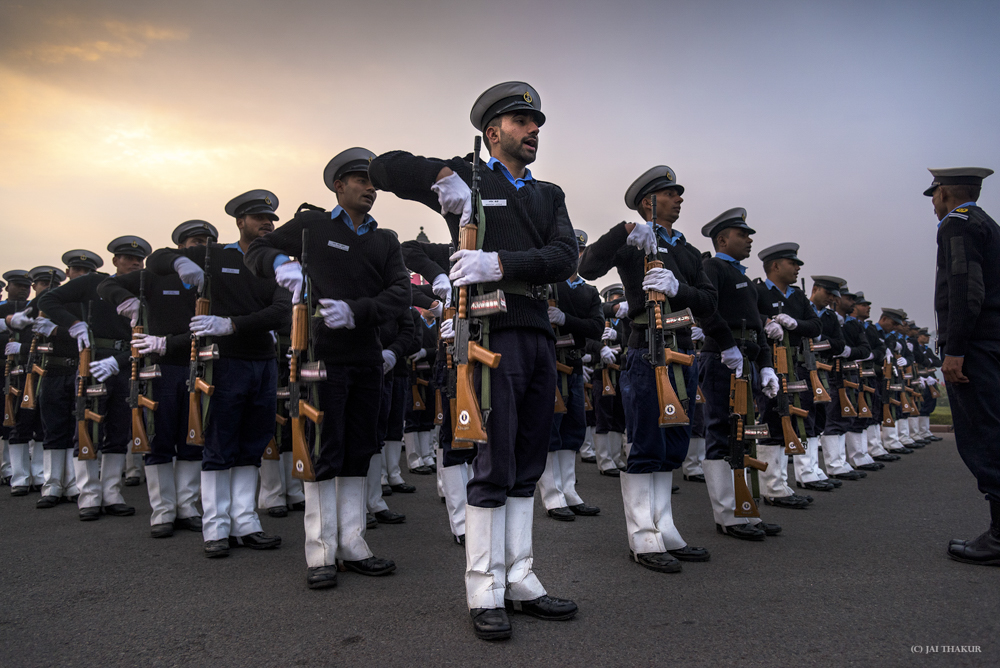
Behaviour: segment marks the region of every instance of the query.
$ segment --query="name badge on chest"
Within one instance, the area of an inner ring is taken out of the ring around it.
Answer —
[[[662,247],[662,246],[657,248],[658,253],[666,254],[670,251],[668,247]]]
[[[748,282],[744,281],[744,282],[736,284],[735,287],[737,289],[746,288],[748,284]]]
[[[240,272],[240,268],[222,267],[221,270],[222,273],[231,274],[237,274],[237,276]]]
[[[328,246],[334,248],[344,251],[349,251],[349,246],[330,240],[328,242]]]
[[[163,289],[162,294],[166,296],[178,296],[180,295],[180,291],[176,290],[164,290]]]
[[[507,206],[507,199],[483,199],[482,203],[484,207],[500,207]]]

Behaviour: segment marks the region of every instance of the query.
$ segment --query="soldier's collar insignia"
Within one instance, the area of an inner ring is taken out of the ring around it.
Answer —
[[[968,212],[968,208],[959,208],[954,211],[961,213],[965,213]]]

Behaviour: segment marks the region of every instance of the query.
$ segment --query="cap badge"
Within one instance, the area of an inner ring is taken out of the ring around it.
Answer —
[[[670,181],[674,181],[675,179],[674,175],[668,170],[666,174],[666,178]]]
[[[523,95],[523,99],[529,104],[530,104],[534,101],[533,100],[529,92],[525,91]]]
[[[744,222],[746,219],[746,213],[743,213],[741,217],[741,218]]]
[[[265,197],[264,200],[265,204],[269,205],[269,206],[271,205],[271,201],[269,197]]]
[[[132,241],[134,242],[131,242],[131,247],[136,248],[138,247],[138,243],[136,241]]]
[[[85,261],[88,259],[86,255],[80,255],[79,258],[81,261]]]

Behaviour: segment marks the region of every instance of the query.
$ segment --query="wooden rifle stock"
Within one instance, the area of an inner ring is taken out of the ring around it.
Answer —
[[[188,445],[204,446],[205,442],[203,430],[202,411],[202,395],[212,396],[215,387],[210,385],[199,376],[195,380],[193,387],[189,387],[188,430],[187,439]],[[200,297],[196,300],[195,315],[210,315],[210,300],[205,297]],[[190,364],[198,364],[198,338],[192,334],[191,341]]]
[[[684,425],[690,422],[682,406],[674,388],[670,381],[669,372],[669,366],[655,366],[655,379],[659,408],[659,418],[658,423],[661,427],[665,426]]]
[[[817,369],[829,372],[832,371],[833,367],[832,365],[824,363],[817,361],[816,364]]]
[[[809,371],[810,385],[813,391],[813,399],[814,403],[824,403],[833,401],[823,385],[818,375],[818,370],[814,369]],[[820,363],[817,362],[816,366],[820,368]],[[827,367],[830,365],[822,365]]]
[[[104,418],[89,409],[85,408],[81,415],[77,415],[78,459],[83,460],[96,460],[97,454],[90,433],[89,422],[101,423]],[[92,350],[88,347],[79,353],[79,360],[77,384],[77,395],[78,401],[86,399],[86,379],[90,377],[90,364],[92,357]]]
[[[858,413],[850,401],[845,387],[840,387],[838,393],[842,416],[849,417],[858,417]]]
[[[25,382],[21,399],[21,408],[32,410],[36,410],[36,393],[35,388],[37,376],[43,376],[44,372],[38,365],[33,362],[25,366]],[[32,337],[29,349],[28,359],[33,360],[36,353],[38,338],[37,334]]]
[[[280,460],[280,454],[274,437],[272,437],[265,449],[261,459],[275,461]]]
[[[442,425],[444,421],[442,395],[441,391],[439,388],[435,390],[435,412],[434,425]]]
[[[865,392],[868,389],[862,385],[858,394],[857,407],[858,416],[861,418],[871,418],[872,414],[865,397]]]
[[[593,385],[590,383],[584,383],[584,406],[585,412],[590,411],[594,409],[591,400],[591,393],[593,389]]]
[[[132,446],[131,453],[136,454],[145,454],[151,451],[144,418],[143,408],[155,411],[158,406],[158,402],[153,401],[144,395],[139,394],[136,398],[139,405],[131,409],[132,425]],[[139,383],[139,367],[140,357],[137,348],[133,346],[131,350],[131,384]],[[132,335],[144,333],[144,328],[141,324],[132,328]]]
[[[883,403],[883,413],[882,426],[886,427],[891,428],[895,426],[895,422],[891,414],[891,411],[889,405]]]
[[[602,370],[602,396],[616,396],[616,391],[610,377],[610,369],[607,365]]]
[[[468,364],[458,364],[456,390],[456,406],[457,416],[452,447],[459,449],[472,448],[473,444],[486,442],[486,434],[483,424],[479,401],[473,382],[474,361],[493,369],[497,368],[502,355],[487,350],[473,341],[468,341]],[[462,304],[458,310],[463,311]]]
[[[794,430],[791,419],[791,415],[786,415],[781,417],[781,423],[785,448],[784,454],[789,455],[800,455],[806,452],[801,443],[801,441]]]

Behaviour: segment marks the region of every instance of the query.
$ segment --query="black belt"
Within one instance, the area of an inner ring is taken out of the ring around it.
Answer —
[[[505,294],[512,294],[526,297],[537,300],[547,300],[550,295],[549,284],[539,285],[535,285],[522,281],[499,281],[501,282],[487,283],[482,284],[483,294],[497,290],[503,290]]]
[[[69,368],[78,366],[78,358],[56,357],[47,356],[44,363],[44,369],[53,368]]]
[[[94,337],[94,348],[121,351],[129,349],[130,345],[130,340],[119,340]]]

